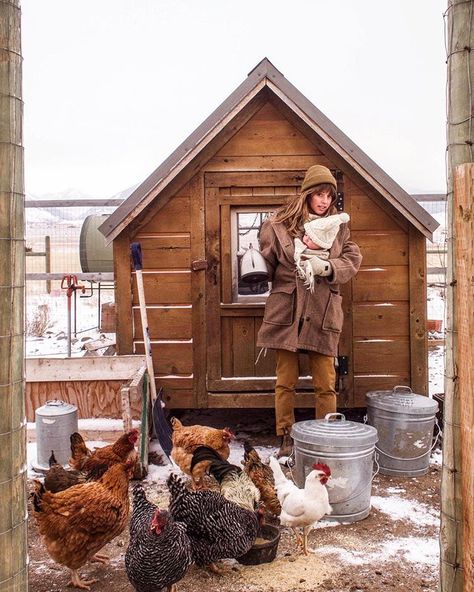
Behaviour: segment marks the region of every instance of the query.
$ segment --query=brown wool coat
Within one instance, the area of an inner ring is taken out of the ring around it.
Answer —
[[[343,324],[342,298],[339,292],[339,285],[347,282],[358,272],[362,259],[359,248],[355,243],[349,240],[350,234],[347,224],[342,224],[330,250],[329,257],[334,273],[327,278],[315,276],[314,293],[310,292],[296,273],[294,257],[294,240],[289,234],[284,224],[275,222],[270,218],[263,223],[260,234],[260,250],[267,263],[272,289],[266,304],[263,322],[258,334],[257,345],[264,348],[291,350],[312,350],[330,356],[337,356],[337,348]]]

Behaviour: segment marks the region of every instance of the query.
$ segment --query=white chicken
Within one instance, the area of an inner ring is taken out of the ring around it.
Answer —
[[[329,503],[328,492],[325,485],[331,476],[331,469],[324,463],[313,463],[313,470],[307,475],[303,489],[299,488],[285,476],[278,461],[275,457],[270,457],[270,465],[275,478],[275,487],[279,501],[281,505],[280,523],[291,528],[295,533],[297,544],[302,546],[304,554],[308,555],[307,537],[309,533],[317,522],[324,516],[331,513],[332,509]],[[303,536],[296,530],[303,527]]]

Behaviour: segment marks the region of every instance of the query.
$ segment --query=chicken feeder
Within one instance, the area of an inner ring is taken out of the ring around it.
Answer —
[[[413,477],[422,475],[428,472],[436,413],[438,409],[438,403],[431,398],[413,393],[409,386],[397,386],[392,390],[371,391],[366,394],[367,416],[368,423],[377,429],[379,436],[378,448],[380,469],[381,474],[396,476]]]
[[[354,522],[366,518],[370,511],[370,503],[375,445],[377,441],[377,430],[372,426],[346,420],[342,413],[330,413],[323,419],[298,422],[293,425],[291,435],[294,441],[294,451],[295,463],[293,474],[296,484],[300,487],[304,487],[304,482],[314,463],[323,462],[330,466],[332,478],[328,486],[329,502],[333,509],[332,514],[323,519],[341,522]]]
[[[48,400],[45,405],[35,410],[36,433],[37,449],[37,463],[34,468],[43,471],[49,469],[49,459],[53,450],[57,462],[64,466],[67,465],[71,454],[70,445],[70,435],[74,432],[78,432],[78,412],[77,407],[61,400]]]

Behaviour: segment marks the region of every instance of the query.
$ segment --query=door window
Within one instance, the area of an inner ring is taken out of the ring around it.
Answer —
[[[272,210],[264,208],[257,208],[239,207],[231,209],[231,230],[232,250],[231,254],[232,270],[232,288],[233,302],[264,302],[269,293],[270,283],[266,281],[254,282],[246,281],[246,266],[250,260],[251,255],[248,251],[253,249],[259,252],[260,248],[259,237],[261,226]],[[258,267],[258,252],[257,258],[253,259]]]

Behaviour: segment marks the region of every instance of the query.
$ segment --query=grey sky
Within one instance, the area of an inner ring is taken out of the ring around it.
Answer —
[[[95,197],[108,197],[142,180],[233,91],[263,57],[267,57],[288,79],[408,192],[445,191],[445,86],[446,72],[442,14],[447,0],[240,0],[236,2],[219,0],[22,0],[22,22],[24,70],[26,191],[36,195],[53,194],[71,187]]]

